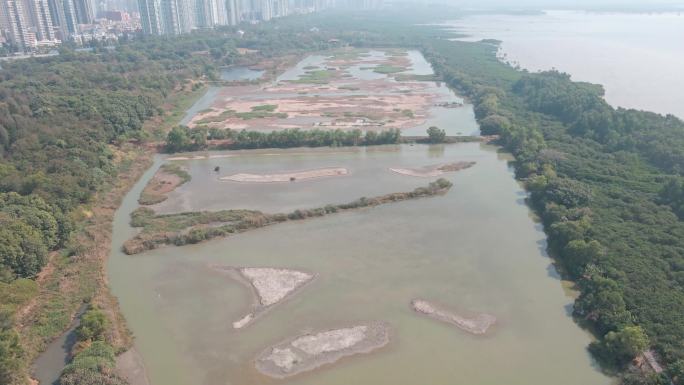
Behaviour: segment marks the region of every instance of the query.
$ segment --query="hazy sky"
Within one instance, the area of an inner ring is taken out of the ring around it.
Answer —
[[[441,2],[456,5],[481,8],[484,7],[496,7],[515,8],[524,7],[547,8],[569,7],[574,8],[652,8],[657,8],[663,6],[675,6],[684,7],[684,0],[657,0],[653,1],[645,0],[441,0]]]

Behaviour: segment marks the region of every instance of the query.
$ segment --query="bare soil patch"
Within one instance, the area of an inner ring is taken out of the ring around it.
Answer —
[[[150,180],[142,192],[138,202],[143,205],[152,205],[162,202],[167,199],[167,194],[174,190],[179,186],[190,180],[190,175],[178,165],[172,164],[164,164],[155,174]]]
[[[435,105],[440,97],[438,90],[431,82],[407,80],[405,72],[411,65],[408,56],[386,50],[386,55],[369,58],[357,52],[334,51],[322,64],[305,70],[298,79],[265,84],[250,84],[225,88],[220,91],[211,107],[197,114],[188,125],[192,127],[201,126],[223,129],[274,130],[296,127],[300,128],[381,130],[388,128],[410,128],[424,123],[428,117],[430,108]],[[274,111],[257,113],[255,109],[265,105],[278,106]],[[363,72],[376,73],[374,77],[363,76]]]

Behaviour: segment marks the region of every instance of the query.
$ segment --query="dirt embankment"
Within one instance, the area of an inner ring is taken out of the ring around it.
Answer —
[[[402,175],[416,177],[437,177],[452,172],[457,172],[474,166],[476,162],[464,162],[459,162],[427,166],[418,168],[390,168],[389,170],[395,173]]]
[[[419,299],[414,299],[411,303],[413,310],[422,315],[444,322],[451,324],[469,333],[477,335],[482,335],[486,333],[490,327],[496,323],[496,317],[489,314],[481,313],[469,318],[460,315],[445,309],[433,303]]]
[[[213,269],[223,273],[227,273],[231,277],[242,283],[246,284],[251,288],[258,300],[253,306],[252,311],[233,323],[233,328],[238,329],[246,327],[271,308],[290,297],[314,279],[314,274],[302,271],[290,269],[264,267],[260,268],[248,267],[240,268],[220,266],[212,266]]]
[[[191,178],[190,174],[178,165],[168,163],[161,166],[160,168],[150,180],[142,192],[138,200],[141,205],[153,205],[167,200],[167,194],[171,192],[181,185],[189,181]]]
[[[345,176],[350,174],[347,168],[336,167],[338,168],[321,168],[312,170],[287,172],[270,174],[258,174],[240,173],[220,178],[220,180],[247,183],[267,183],[290,182],[331,177]]]
[[[325,365],[331,364],[345,357],[360,354],[367,354],[384,346],[390,341],[390,332],[387,324],[380,322],[376,322],[298,336],[284,341],[263,351],[256,359],[255,366],[260,372],[270,377],[282,379],[319,368]]]
[[[310,209],[296,210],[290,213],[266,214],[251,210],[226,210],[211,212],[189,212],[174,214],[158,215],[150,208],[139,208],[131,214],[132,219],[131,226],[140,227],[141,231],[133,238],[125,242],[123,246],[123,251],[128,254],[135,254],[167,245],[173,245],[180,246],[188,244],[194,244],[218,237],[224,237],[266,226],[293,220],[303,220],[363,208],[367,208],[389,203],[434,196],[444,194],[452,187],[452,183],[444,179],[440,179],[425,186],[417,188],[412,191],[387,194],[370,198],[363,197],[348,203],[332,205]]]

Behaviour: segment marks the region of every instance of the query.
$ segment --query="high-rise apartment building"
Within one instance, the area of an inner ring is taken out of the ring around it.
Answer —
[[[157,35],[163,34],[163,31],[161,23],[161,0],[138,0],[142,28],[144,33],[148,34]]]
[[[239,0],[225,0],[225,4],[227,15],[227,25],[237,25],[240,21],[240,17]]]
[[[78,24],[92,24],[94,19],[94,14],[92,0],[73,0],[75,10],[76,14],[76,17]]]
[[[216,24],[213,21],[215,9],[211,3],[204,0],[198,1],[194,3],[195,0],[139,0],[139,7],[142,26],[145,33],[157,35],[173,35],[190,32],[196,26],[204,26],[203,23],[210,23],[206,26],[212,26]],[[203,8],[199,9],[194,7],[197,7],[202,6]]]
[[[161,10],[161,19],[160,21],[162,34],[176,35],[181,33],[181,29],[179,16],[178,9],[178,0],[161,0],[160,4]]]
[[[48,0],[28,0],[29,7],[28,12],[32,27],[37,41],[42,41],[51,42],[57,40],[54,27],[52,21]]]
[[[13,45],[23,50],[29,49],[35,46],[35,34],[29,31],[28,24],[26,20],[22,0],[0,0],[0,27]]]

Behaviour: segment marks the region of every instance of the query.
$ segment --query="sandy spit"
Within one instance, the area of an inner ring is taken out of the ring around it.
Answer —
[[[349,169],[338,167],[336,168],[325,168],[303,171],[298,171],[269,174],[257,174],[241,173],[219,178],[221,180],[248,183],[272,183],[285,182],[314,179],[328,177],[345,176],[349,174]]]
[[[244,267],[240,268],[221,266],[212,266],[213,269],[227,274],[232,278],[250,287],[256,296],[257,300],[253,307],[252,311],[244,316],[240,319],[232,323],[233,329],[241,329],[249,325],[271,308],[286,299],[290,297],[315,278],[314,274],[302,271],[289,269],[265,267]]]
[[[484,313],[480,313],[473,317],[467,318],[444,309],[433,303],[419,299],[414,299],[411,303],[413,310],[420,314],[424,315],[437,320],[451,324],[469,333],[477,335],[484,335],[490,327],[496,323],[496,318],[492,315]]]
[[[471,167],[475,165],[475,162],[456,162],[453,163],[434,165],[417,168],[389,168],[390,171],[402,175],[416,177],[436,177],[447,173],[460,171]]]
[[[354,326],[301,335],[284,341],[268,348],[258,355],[255,362],[256,369],[267,376],[281,379],[319,368],[325,365],[331,364],[345,357],[360,354],[367,354],[384,346],[390,341],[390,333],[389,326],[383,322],[373,322]]]

